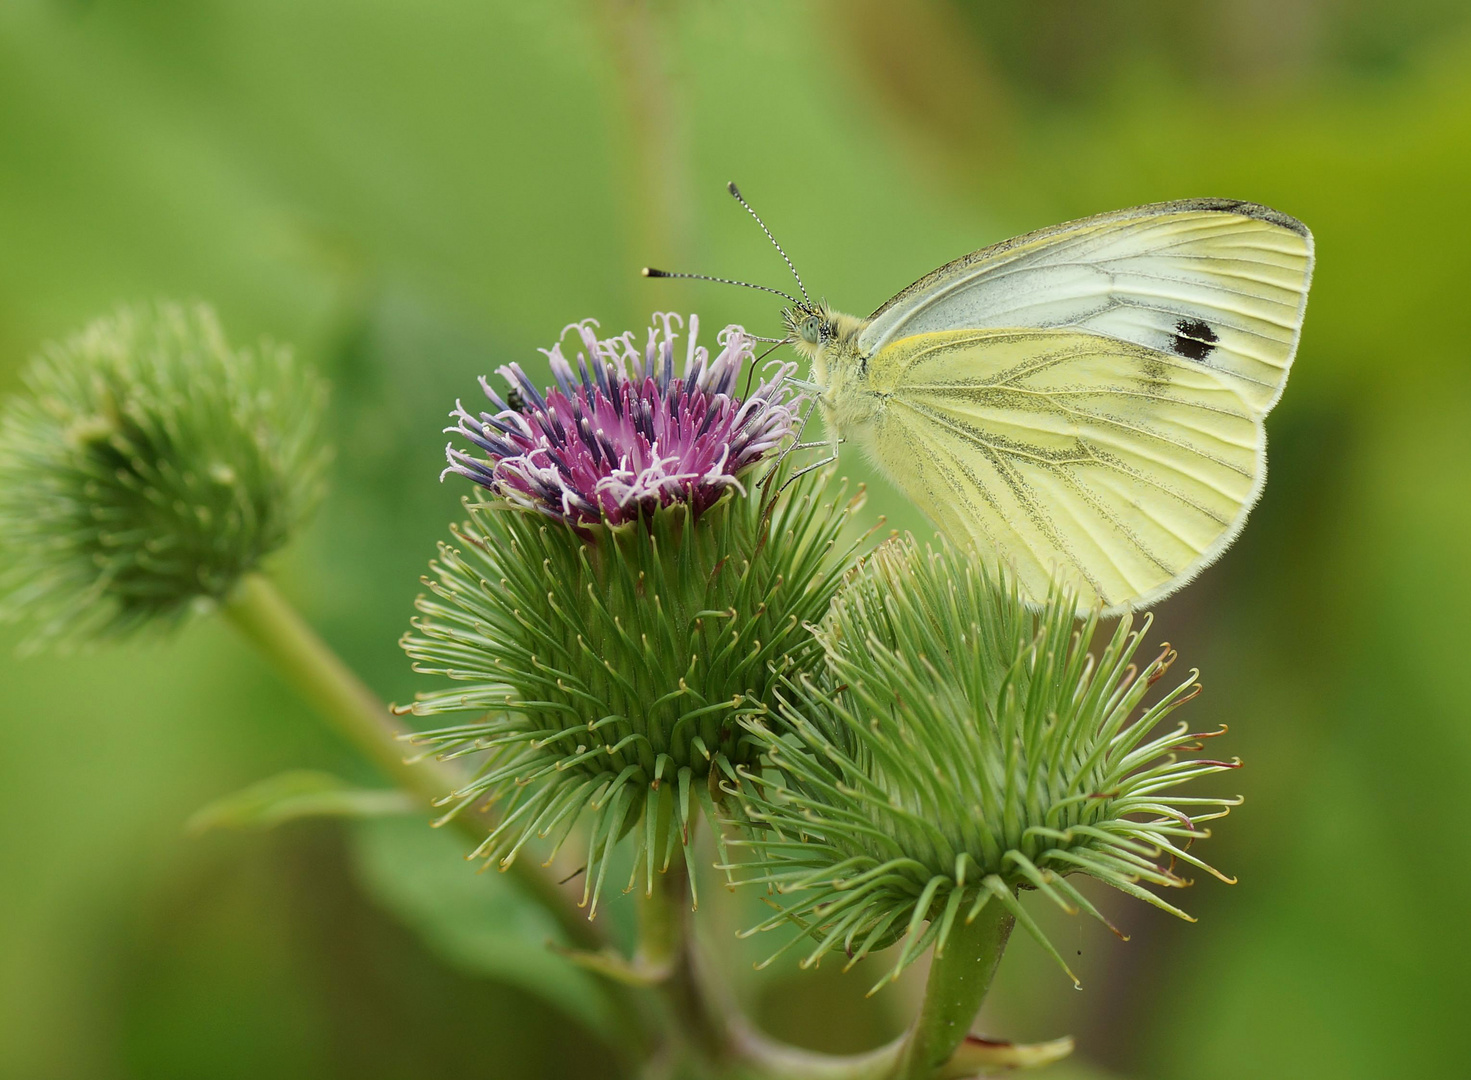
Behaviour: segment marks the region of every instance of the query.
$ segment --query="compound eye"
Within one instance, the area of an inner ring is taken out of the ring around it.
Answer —
[[[820,320],[814,316],[810,316],[803,321],[801,329],[801,335],[804,340],[810,343],[816,343],[820,340],[821,334]]]

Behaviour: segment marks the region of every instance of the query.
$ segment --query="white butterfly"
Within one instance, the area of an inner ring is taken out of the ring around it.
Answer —
[[[886,474],[952,538],[1008,563],[1028,596],[1040,602],[1058,575],[1079,591],[1080,608],[1100,607],[1108,614],[1148,605],[1182,586],[1220,555],[1240,531],[1265,482],[1265,416],[1281,395],[1298,342],[1313,265],[1313,238],[1302,222],[1255,203],[1204,199],[1148,205],[1063,224],[977,251],[924,276],[863,320],[806,302],[784,312],[794,346],[810,360],[822,410],[839,435],[863,446]]]
[[[952,539],[1010,567],[1028,598],[1041,603],[1059,578],[1077,591],[1079,607],[1112,614],[1149,605],[1184,585],[1222,553],[1239,533],[1265,482],[1265,417],[1281,395],[1298,343],[1313,266],[1313,237],[1300,221],[1264,206],[1232,200],[1198,199],[1148,205],[1069,222],[982,249],[935,270],[862,319],[811,302],[789,258],[803,298],[758,285],[793,302],[784,315],[789,341],[813,364],[812,388],[835,435],[863,446],[888,477]],[[645,269],[647,276],[743,282]],[[760,222],[732,183],[730,192]]]

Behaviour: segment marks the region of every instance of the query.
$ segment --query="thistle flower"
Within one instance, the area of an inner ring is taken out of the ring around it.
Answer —
[[[818,632],[827,660],[825,674],[790,678],[774,717],[743,717],[748,732],[765,750],[762,767],[743,767],[739,790],[754,831],[743,843],[755,857],[745,868],[782,898],[787,906],[750,932],[796,923],[814,943],[804,965],[842,947],[852,965],[874,950],[903,940],[890,979],[932,942],[941,955],[958,919],[973,921],[986,904],[1001,904],[1064,965],[1017,897],[1018,890],[1036,890],[1066,910],[1102,915],[1066,878],[1079,872],[1188,920],[1184,913],[1142,886],[1187,885],[1175,870],[1182,862],[1221,876],[1188,850],[1207,833],[1199,823],[1224,815],[1237,800],[1179,796],[1174,790],[1188,780],[1240,764],[1176,756],[1202,747],[1184,725],[1157,735],[1156,726],[1197,692],[1196,672],[1137,715],[1144,698],[1176,657],[1168,645],[1139,672],[1132,662],[1149,622],[1136,632],[1126,615],[1096,660],[1090,653],[1097,616],[1075,629],[1073,598],[1057,591],[1040,613],[1027,607],[1012,582],[999,581],[953,549],[923,550],[908,539],[890,541],[852,574]]]
[[[37,357],[23,376],[28,393],[10,400],[0,415],[0,592],[4,616],[34,620],[37,641],[75,634],[126,632],[153,620],[175,620],[197,602],[223,599],[239,578],[284,543],[317,501],[325,457],[316,437],[325,387],[278,346],[265,341],[255,350],[232,350],[209,307],[162,304],[154,308],[122,309]]]
[[[487,454],[485,460],[448,446],[449,471],[465,476],[513,504],[581,525],[603,522],[616,525],[677,501],[689,504],[697,515],[712,506],[727,489],[742,487],[738,476],[780,444],[791,431],[797,398],[788,399],[784,379],[796,365],[783,364],[742,403],[732,395],[738,375],[751,356],[751,340],[740,327],[730,326],[719,334],[720,352],[714,359],[697,343],[698,317],[691,315],[682,375],[675,376],[676,314],[657,315],[640,351],[631,332],[599,341],[591,318],[563,330],[576,330],[587,352],[578,354],[576,373],[558,343],[546,351],[557,386],[542,395],[517,363],[498,369],[511,388],[509,403],[482,377],[480,385],[497,410],[473,416],[458,401],[453,429]]]
[[[749,358],[749,340],[737,327],[726,330],[722,353],[711,361],[690,335],[684,376],[673,376],[674,321],[665,316],[650,330],[643,354],[634,351],[631,335],[597,342],[587,322],[575,325],[586,345],[576,382],[558,347],[549,351],[558,388],[540,394],[515,364],[503,369],[523,397],[518,410],[486,388],[500,412],[475,419],[459,408],[460,430],[492,456],[483,462],[451,450],[451,468],[487,489],[480,501],[466,501],[468,519],[441,548],[404,647],[419,670],[460,684],[422,695],[402,711],[424,716],[463,712],[479,714],[467,723],[419,736],[443,756],[480,756],[477,777],[447,799],[450,814],[477,800],[500,803],[500,822],[477,852],[506,868],[533,838],[544,838],[552,856],[580,822],[588,823],[589,849],[584,900],[595,914],[613,844],[632,831],[637,840],[634,874],[644,871],[648,887],[689,839],[692,820],[715,813],[719,779],[753,758],[737,718],[744,709],[770,708],[779,671],[817,664],[821,653],[806,627],[823,616],[852,554],[836,549],[839,531],[856,501],[827,500],[827,477],[812,475],[787,487],[788,467],[773,453],[793,428],[782,370],[744,402],[731,395],[739,366]]]

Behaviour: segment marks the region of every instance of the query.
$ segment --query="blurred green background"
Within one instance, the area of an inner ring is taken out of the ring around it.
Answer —
[[[480,373],[551,343],[564,323],[592,314],[609,330],[641,326],[652,309],[700,310],[707,335],[732,320],[771,334],[777,311],[763,294],[638,279],[646,262],[786,285],[781,264],[722,188],[735,178],[785,243],[815,292],[860,315],[930,268],[983,244],[1074,216],[1163,199],[1216,194],[1262,201],[1305,219],[1318,236],[1319,266],[1292,386],[1271,419],[1271,482],[1243,537],[1217,566],[1158,610],[1158,628],[1205,677],[1193,724],[1228,723],[1245,805],[1219,828],[1208,853],[1241,884],[1200,883],[1184,900],[1199,925],[1111,901],[1132,942],[1062,919],[1048,924],[1085,979],[1078,994],[1028,941],[1014,945],[982,1020],[996,1036],[1079,1036],[1078,1061],[1051,1074],[1161,1079],[1465,1077],[1471,851],[1465,808],[1471,774],[1471,563],[1471,12],[1464,0],[1050,0],[1034,3],[727,0],[5,0],[0,5],[0,392],[41,343],[124,300],[195,296],[215,302],[237,341],[265,334],[292,342],[333,380],[334,491],[312,529],[278,564],[286,587],[335,646],[389,699],[407,699],[416,684],[395,643],[460,490],[438,484],[444,415]],[[177,638],[63,657],[19,658],[0,640],[0,1077],[613,1076],[584,987],[496,951],[496,934],[533,935],[497,886],[398,828],[351,835],[327,823],[190,839],[181,824],[200,804],[289,766],[372,779],[221,623],[202,619]],[[835,1049],[877,1042],[905,1017],[904,988],[859,1005],[868,977],[743,975],[749,1005],[781,1034]],[[922,524],[878,481],[869,507],[903,528]]]

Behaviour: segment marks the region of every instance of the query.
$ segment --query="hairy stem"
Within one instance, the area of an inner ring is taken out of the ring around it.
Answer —
[[[946,1062],[965,1039],[986,994],[1006,946],[1015,919],[1004,905],[994,900],[983,907],[973,923],[957,925],[946,944],[944,954],[933,959],[920,1012],[906,1036],[896,1071],[892,1075],[898,1080],[927,1080]]]
[[[410,764],[404,757],[403,730],[386,707],[326,644],[262,574],[248,575],[223,609],[233,625],[274,664],[280,674],[348,740],[403,789],[423,799],[426,807],[462,784],[464,778],[446,763],[430,760]],[[579,948],[596,949],[603,944],[601,932],[578,912],[571,899],[538,867],[518,859],[509,869],[521,885],[554,915],[571,942]],[[477,843],[487,834],[488,824],[481,814],[461,812],[452,822]]]

